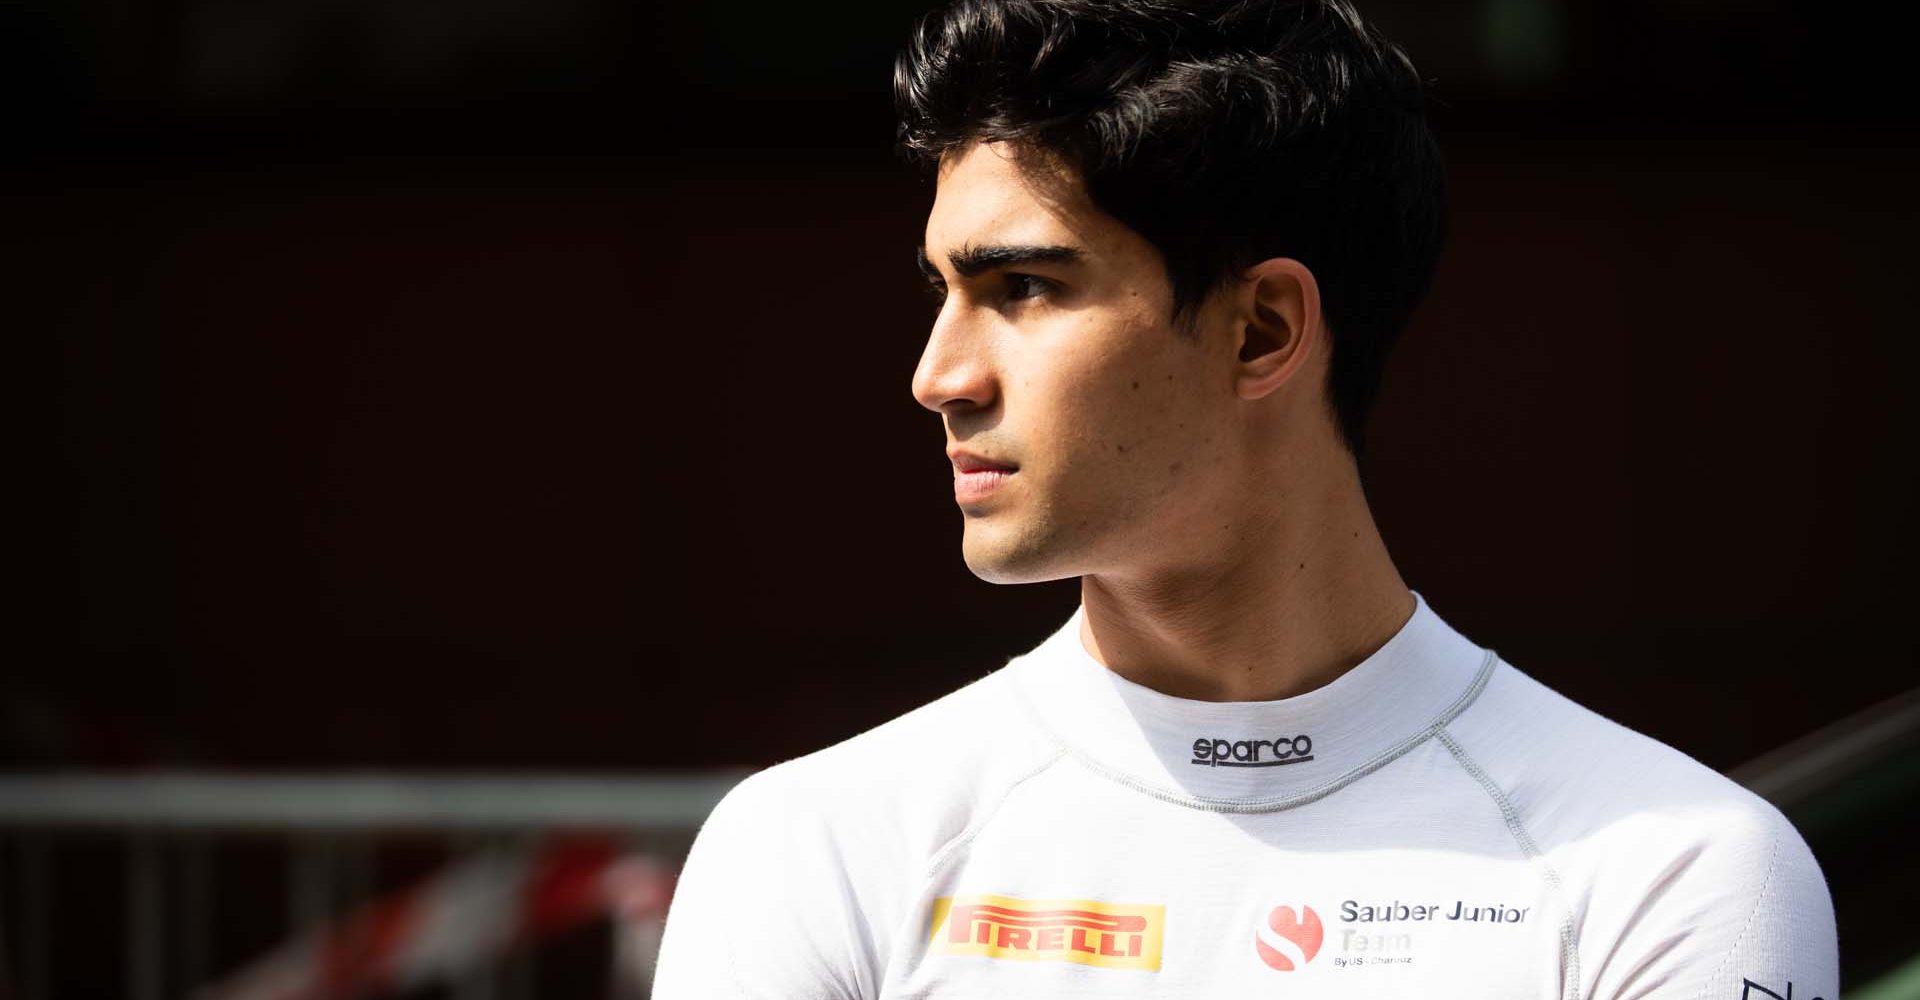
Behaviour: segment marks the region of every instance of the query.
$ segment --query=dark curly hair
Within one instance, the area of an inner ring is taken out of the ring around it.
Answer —
[[[1365,417],[1378,388],[1387,353],[1430,282],[1444,236],[1444,178],[1440,152],[1425,120],[1422,83],[1405,53],[1364,22],[1347,0],[955,0],[921,18],[893,67],[899,147],[911,158],[932,168],[943,155],[975,141],[1014,141],[1055,154],[1078,172],[1094,204],[1156,245],[1165,262],[1178,321],[1231,277],[1272,256],[1298,259],[1315,274],[1332,337],[1328,398],[1349,450],[1361,454]]]

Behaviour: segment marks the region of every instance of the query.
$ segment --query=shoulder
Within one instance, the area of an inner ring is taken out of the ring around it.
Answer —
[[[887,854],[905,848],[905,854],[927,856],[960,832],[975,811],[989,807],[1010,786],[1049,764],[1059,753],[1013,690],[1008,672],[1004,669],[843,742],[755,773],[730,792],[708,823],[732,819],[771,820],[832,828],[837,839],[884,842]]]
[[[729,792],[703,825],[695,848],[707,855],[751,855],[859,891],[863,911],[883,915],[889,899],[918,889],[934,859],[997,805],[1011,789],[1056,761],[1061,752],[1032,719],[1004,669],[846,741],[753,774]]]
[[[1548,688],[1511,665],[1500,662],[1479,699],[1446,727],[1469,757],[1488,774],[1543,849],[1577,841],[1601,839],[1616,843],[1652,838],[1667,842],[1711,842],[1731,853],[1768,854],[1782,837],[1798,838],[1790,824],[1771,804],[1677,749],[1606,718]]]
[[[842,743],[757,773],[734,787],[712,811],[694,841],[671,904],[656,981],[656,997],[874,996],[896,938],[917,911],[912,906],[936,858],[1025,777],[1039,772],[1058,756],[1015,699],[1004,670]],[[794,918],[783,936],[743,944],[742,923],[769,911]]]
[[[1645,965],[1588,967],[1588,996],[1599,997],[1655,979],[1680,996],[1731,982],[1737,997],[1741,975],[1791,977],[1803,984],[1831,982],[1834,962],[1831,902],[1817,860],[1788,819],[1775,806],[1671,746],[1620,725],[1560,695],[1503,661],[1480,698],[1447,727],[1465,754],[1490,777],[1523,838],[1530,839],[1562,881],[1582,951],[1646,955]]]

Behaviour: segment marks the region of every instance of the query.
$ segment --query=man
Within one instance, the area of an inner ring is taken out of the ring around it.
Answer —
[[[656,998],[1092,997],[1835,998],[1833,910],[1815,859],[1779,812],[1685,756],[1573,705],[1454,631],[1401,580],[1370,517],[1356,467],[1361,426],[1388,347],[1425,289],[1441,242],[1441,172],[1412,65],[1341,0],[957,0],[923,21],[895,70],[904,148],[936,165],[938,186],[919,263],[943,301],[912,384],[916,398],[944,420],[969,568],[997,583],[1080,578],[1082,606],[1054,637],[985,679],[862,736],[747,779],[713,812],[691,853],[666,927]]]

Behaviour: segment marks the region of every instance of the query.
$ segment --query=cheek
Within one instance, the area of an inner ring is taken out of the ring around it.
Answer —
[[[1078,453],[1076,464],[1101,469],[1105,480],[1125,478],[1125,484],[1106,483],[1137,497],[1170,489],[1197,462],[1205,462],[1219,440],[1206,407],[1201,373],[1190,344],[1176,342],[1122,356],[1098,359],[1071,372],[1066,383],[1070,390],[1062,398],[1068,410],[1060,414],[1060,428]],[[1172,331],[1151,329],[1138,332],[1141,338],[1176,337]]]

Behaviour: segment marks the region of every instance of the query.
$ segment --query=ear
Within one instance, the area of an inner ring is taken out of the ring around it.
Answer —
[[[1235,316],[1238,349],[1235,388],[1241,399],[1260,399],[1274,392],[1304,368],[1309,357],[1321,347],[1324,329],[1316,278],[1304,264],[1289,258],[1272,258],[1256,265],[1244,273]]]

